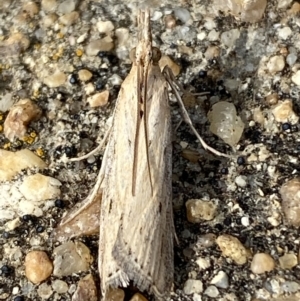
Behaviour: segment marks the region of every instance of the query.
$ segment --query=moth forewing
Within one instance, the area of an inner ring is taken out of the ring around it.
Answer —
[[[174,231],[172,209],[171,182],[172,170],[171,127],[170,112],[167,93],[167,83],[153,57],[149,21],[149,10],[139,16],[140,35],[135,59],[130,73],[122,84],[116,107],[111,135],[107,147],[107,163],[104,173],[102,202],[100,213],[99,267],[103,298],[110,287],[127,287],[131,281],[141,291],[145,291],[154,294],[156,298],[161,299],[170,291],[173,279],[173,245]]]

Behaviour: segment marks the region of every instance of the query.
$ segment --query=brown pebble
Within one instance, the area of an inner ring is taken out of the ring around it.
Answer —
[[[282,209],[284,213],[286,220],[289,224],[293,226],[298,227],[300,226],[300,178],[296,178],[289,181],[284,184],[283,185],[280,190],[280,194],[282,199]]]
[[[38,14],[39,10],[39,8],[35,2],[31,1],[30,2],[26,2],[23,6],[23,8],[22,6],[23,11],[27,12],[28,14],[31,18],[35,16],[34,15]]]
[[[207,221],[212,220],[215,216],[217,211],[217,207],[213,202],[209,201],[205,201],[198,199],[191,199],[186,202],[187,218],[189,222],[194,223],[198,223],[204,220]]]
[[[60,17],[59,20],[61,23],[67,26],[69,26],[73,24],[77,21],[79,17],[79,13],[75,11],[68,13]]]
[[[274,105],[278,103],[278,95],[277,93],[273,93],[268,95],[267,95],[265,99],[268,104],[270,105]]]
[[[91,79],[93,75],[89,70],[86,69],[82,69],[78,72],[78,76],[80,80],[85,82],[86,81],[90,80]]]
[[[176,21],[175,17],[171,14],[167,15],[164,17],[165,27],[169,29],[173,29],[176,25]]]
[[[92,108],[95,107],[101,106],[105,106],[108,102],[109,96],[109,91],[107,90],[102,92],[101,92],[89,97],[88,97],[87,101]]]
[[[44,78],[44,82],[47,86],[51,88],[55,88],[61,86],[65,84],[67,77],[65,73],[61,71],[56,71],[56,72]]]
[[[46,253],[42,251],[31,251],[26,255],[25,260],[25,274],[29,281],[30,281],[35,284],[39,283],[47,279],[51,274],[53,269],[53,265],[51,261],[49,259]]]
[[[296,14],[300,12],[300,3],[297,2],[293,3],[293,4],[290,10],[288,10],[288,14]]]
[[[209,46],[205,52],[204,55],[207,60],[211,60],[211,59],[219,57],[220,53],[220,50],[218,46]]]
[[[248,257],[250,257],[250,253],[249,252],[237,238],[227,234],[219,236],[216,240],[216,242],[221,250],[223,256],[231,258],[236,264],[241,265],[245,264],[247,261]]]
[[[142,294],[138,293],[134,294],[134,296],[129,300],[132,301],[148,301]]]
[[[111,37],[108,36],[101,39],[91,41],[87,46],[85,50],[86,54],[89,56],[93,56],[97,55],[99,51],[110,51],[113,49],[114,45],[113,41]]]
[[[268,254],[264,253],[258,253],[254,255],[254,256],[251,263],[251,271],[255,274],[260,274],[271,271],[275,268],[275,262],[273,258]]]
[[[73,296],[72,297],[72,301],[81,301],[85,300],[92,301],[96,301],[98,300],[97,291],[96,285],[93,278],[91,274],[88,274],[78,282],[78,285],[76,290]],[[106,299],[112,301],[114,301],[110,299]]]
[[[2,42],[0,42],[0,56],[5,57],[10,57],[17,56],[21,53],[23,52],[29,47],[30,43],[29,39],[21,33],[14,33],[6,40]]]
[[[22,139],[26,134],[27,126],[30,122],[38,119],[42,114],[41,110],[34,102],[29,99],[22,99],[18,102],[12,106],[6,119],[4,123],[4,134],[6,138],[12,141],[16,138]]]
[[[19,150],[21,151],[12,152],[0,149],[0,181],[9,181],[21,171],[22,169],[33,168],[43,169],[47,166],[45,162],[32,152],[27,149]]]
[[[165,56],[162,56],[159,62],[159,66],[161,70],[166,66],[168,66],[172,71],[174,75],[175,76],[179,75],[181,69],[179,65],[177,65],[169,56],[163,55]]]
[[[294,124],[299,121],[298,120],[299,118],[298,117],[293,110],[293,105],[291,100],[287,99],[284,101],[279,103],[272,111],[273,114],[276,121],[279,122],[286,122],[290,121],[293,125]]]
[[[279,263],[281,268],[284,269],[291,269],[297,265],[298,264],[298,260],[296,255],[292,253],[287,253],[289,254],[286,254],[281,257],[279,257]]]

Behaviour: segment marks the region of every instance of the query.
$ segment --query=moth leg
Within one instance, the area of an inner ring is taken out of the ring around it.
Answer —
[[[174,93],[177,100],[182,113],[182,116],[185,122],[189,125],[191,129],[194,133],[197,138],[198,139],[205,150],[208,150],[218,156],[222,156],[224,157],[231,158],[231,156],[218,151],[211,147],[204,141],[195,128],[191,120],[185,107],[181,97],[176,86],[181,87],[179,83],[176,80],[170,68],[166,66],[163,70],[162,72],[164,75],[171,88]]]
[[[80,161],[84,159],[86,159],[95,154],[100,152],[100,150],[101,150],[108,139],[109,136],[111,132],[112,126],[110,126],[110,127],[106,132],[102,140],[98,146],[95,149],[88,153],[82,156],[76,158],[72,158],[67,161],[72,162]]]

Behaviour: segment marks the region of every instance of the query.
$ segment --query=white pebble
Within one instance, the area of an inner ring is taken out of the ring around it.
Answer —
[[[292,79],[293,83],[297,84],[295,85],[300,85],[300,70],[299,70],[292,76]]]
[[[285,64],[284,57],[282,55],[279,55],[271,57],[267,65],[267,67],[270,73],[275,73],[283,70],[285,66]]]
[[[241,218],[241,223],[244,227],[248,227],[250,224],[249,217],[245,216]]]
[[[286,26],[287,27],[280,28],[278,31],[278,37],[284,40],[286,40],[292,33],[292,32],[291,28]]]
[[[219,292],[217,288],[215,286],[211,285],[212,286],[208,286],[204,292],[204,294],[212,298],[216,298],[219,294]]]
[[[178,8],[174,10],[175,17],[181,21],[183,23],[185,23],[189,21],[191,17],[191,16],[188,10],[184,8]]]
[[[163,15],[162,12],[159,11],[155,11],[152,16],[151,19],[152,21],[156,21],[162,18]]]
[[[219,271],[217,275],[213,277],[212,281],[211,279],[211,284],[213,284],[218,287],[226,289],[229,285],[228,277],[226,273],[223,271]]]
[[[243,188],[247,186],[247,177],[242,175],[240,175],[235,178],[235,182],[238,186]]]
[[[184,285],[183,292],[188,295],[195,293],[201,293],[203,290],[203,285],[201,280],[188,279],[185,283]]]

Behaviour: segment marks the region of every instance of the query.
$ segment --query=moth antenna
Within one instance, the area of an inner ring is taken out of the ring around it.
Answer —
[[[148,8],[144,12],[140,10],[138,16],[139,36],[139,43],[136,52],[136,61],[138,73],[137,78],[137,117],[135,138],[134,147],[134,158],[132,178],[132,195],[135,195],[136,184],[136,180],[138,157],[138,144],[140,133],[140,129],[141,119],[143,118],[144,131],[147,166],[151,191],[151,195],[153,195],[153,183],[151,174],[149,154],[149,144],[147,126],[147,86],[149,65],[151,64],[152,60],[152,42],[150,24],[150,12]]]

